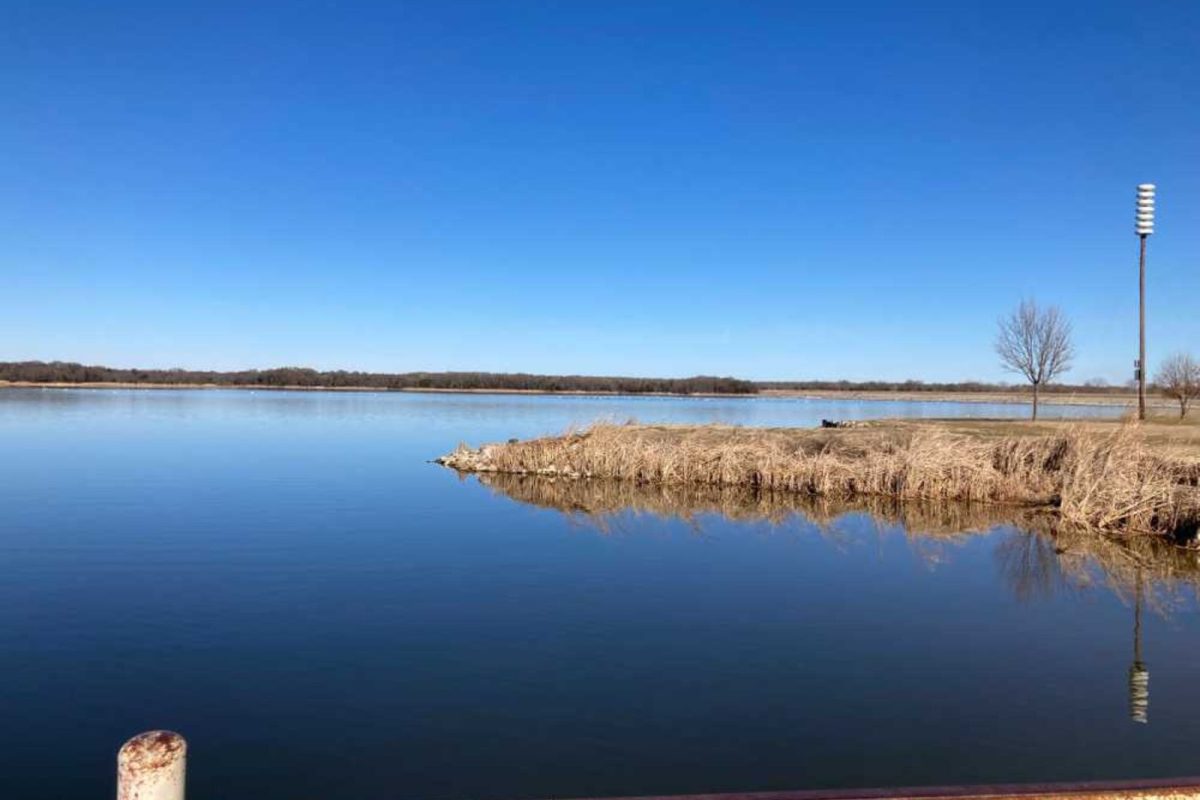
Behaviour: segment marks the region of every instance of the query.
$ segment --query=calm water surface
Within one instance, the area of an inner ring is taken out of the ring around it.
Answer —
[[[821,418],[1025,414],[1023,407],[750,399],[714,400],[248,392],[0,390],[0,677],[0,796],[28,799],[111,796],[114,750],[129,735],[155,726],[179,730],[191,740],[190,797],[389,798],[525,798],[849,786],[1166,776],[1195,772],[1200,729],[1200,618],[1185,591],[1165,611],[1143,611],[1140,654],[1151,675],[1148,725],[1131,721],[1129,699],[1134,610],[1130,595],[1060,575],[1054,550],[1010,526],[982,535],[920,536],[900,523],[854,513],[829,521],[617,511],[602,524],[426,463],[456,445],[550,432],[598,418],[809,426]]]

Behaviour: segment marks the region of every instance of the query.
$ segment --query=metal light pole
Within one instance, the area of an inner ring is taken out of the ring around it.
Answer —
[[[1145,403],[1146,367],[1145,342],[1145,258],[1147,237],[1154,232],[1155,184],[1145,183],[1137,185],[1136,220],[1136,231],[1140,239],[1139,270],[1139,354],[1137,365],[1139,420],[1145,421],[1146,411]]]

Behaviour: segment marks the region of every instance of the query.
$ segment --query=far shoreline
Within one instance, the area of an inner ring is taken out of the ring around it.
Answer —
[[[827,389],[817,390],[764,389],[756,393],[716,393],[622,392],[595,390],[569,390],[450,388],[399,387],[266,386],[253,384],[90,382],[46,382],[0,381],[0,389],[77,389],[152,390],[217,390],[295,392],[408,393],[421,394],[530,395],[563,396],[697,398],[715,398],[745,400],[762,398],[830,400],[881,402],[965,403],[1018,405],[1030,403],[1029,391],[1015,390],[1010,392],[900,391],[876,391]],[[1121,393],[1101,394],[1043,393],[1042,405],[1107,407],[1136,405],[1137,396]],[[1160,397],[1147,397],[1148,405],[1158,408],[1173,406],[1173,400]]]
[[[785,390],[765,389],[752,396],[867,401],[938,402],[953,402],[987,404],[1030,404],[1031,396],[1028,390],[1016,389],[1006,392],[992,390],[980,392],[883,390],[877,391],[848,389],[798,390]],[[1133,394],[1115,393],[1056,393],[1043,391],[1039,399],[1040,406],[1053,405],[1119,407],[1137,405],[1137,396]],[[1147,396],[1147,405],[1155,407],[1169,407],[1175,405],[1172,399],[1155,396]]]
[[[681,398],[695,397],[718,398],[750,398],[762,396],[761,394],[737,393],[716,393],[622,392],[595,390],[572,390],[445,388],[408,387],[324,386],[188,383],[72,382],[34,382],[0,381],[0,389],[81,389],[158,390],[211,390],[303,392],[391,393],[446,394],[542,395],[632,397],[658,397]]]

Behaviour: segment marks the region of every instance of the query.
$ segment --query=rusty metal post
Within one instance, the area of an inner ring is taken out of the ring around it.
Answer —
[[[140,734],[127,741],[121,748],[118,755],[117,800],[184,800],[187,744],[183,737],[174,732],[158,730]]]

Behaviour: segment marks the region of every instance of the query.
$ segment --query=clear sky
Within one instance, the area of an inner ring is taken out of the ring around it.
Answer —
[[[991,349],[996,317],[1027,295],[1060,306],[1074,320],[1079,357],[1067,380],[1127,380],[1136,351],[1135,183],[1159,184],[1159,222],[1149,248],[1149,349],[1152,365],[1173,349],[1200,349],[1200,5],[1184,0],[1045,2],[617,2],[166,2],[0,0],[0,360],[59,359],[124,366],[237,368],[288,365],[394,371],[451,369],[677,376],[711,372],[751,378],[1004,379]]]

